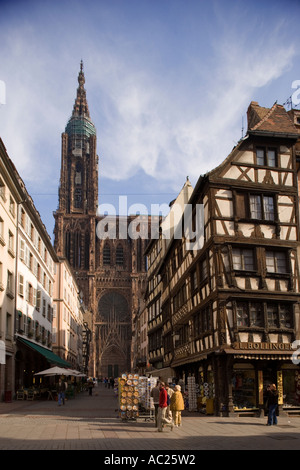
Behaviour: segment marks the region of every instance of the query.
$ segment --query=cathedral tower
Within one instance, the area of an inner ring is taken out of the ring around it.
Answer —
[[[83,70],[83,63],[81,62],[78,78],[79,84],[71,118],[68,122],[62,137],[61,168],[59,195],[59,207],[55,214],[55,240],[54,244],[57,254],[68,259],[72,267],[78,270],[88,270],[93,261],[90,257],[90,247],[93,242],[91,238],[95,231],[94,226],[98,200],[98,157],[96,153],[96,129],[90,118],[84,85],[85,81]]]
[[[67,258],[74,271],[84,302],[90,313],[89,324],[93,338],[91,350],[89,374],[93,376],[116,376],[122,372],[131,370],[134,360],[132,353],[132,339],[134,318],[142,303],[142,294],[146,284],[146,268],[144,260],[144,251],[148,238],[136,237],[101,239],[96,236],[97,224],[106,217],[97,215],[98,199],[98,158],[96,152],[96,129],[90,117],[84,85],[85,81],[82,62],[81,62],[78,80],[77,94],[71,117],[62,135],[61,166],[58,209],[55,213],[54,246],[58,256]],[[147,215],[139,224],[139,233],[143,233],[142,224],[148,230],[149,219]],[[117,216],[117,226],[124,225],[124,220]],[[133,221],[131,217],[126,219],[127,229]]]

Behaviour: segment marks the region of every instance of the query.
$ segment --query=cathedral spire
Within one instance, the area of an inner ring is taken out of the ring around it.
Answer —
[[[85,82],[85,78],[83,70],[83,62],[81,59],[80,66],[80,70],[78,76],[78,83],[79,85],[77,89],[77,95],[75,101],[75,103],[73,109],[72,117],[78,117],[78,116],[90,118],[90,117],[87,100],[86,97],[86,91],[84,87]]]
[[[77,93],[71,117],[68,122],[65,132],[70,136],[71,135],[77,134],[89,136],[92,135],[96,135],[96,130],[94,125],[91,120],[87,100],[86,95],[86,91],[84,87],[85,82],[85,78],[83,68],[83,61],[81,60],[80,64],[80,68],[78,76],[78,82]]]

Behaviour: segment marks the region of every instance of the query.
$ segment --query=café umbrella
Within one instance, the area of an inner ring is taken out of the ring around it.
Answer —
[[[66,369],[56,366],[53,367],[34,374],[35,375],[56,376],[54,375],[66,375],[64,376],[70,375],[74,375],[72,371],[68,369]]]

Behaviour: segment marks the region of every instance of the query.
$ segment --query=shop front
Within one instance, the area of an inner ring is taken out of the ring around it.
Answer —
[[[187,393],[189,386],[188,377],[194,376],[195,380],[195,389],[197,393],[197,410],[208,415],[237,416],[265,416],[267,412],[266,396],[267,386],[274,383],[277,387],[279,399],[279,413],[294,414],[300,414],[300,366],[293,364],[292,359],[293,351],[290,344],[263,345],[259,348],[253,350],[253,343],[247,348],[239,342],[235,347],[218,353],[214,352],[196,361],[178,364],[175,368],[177,380],[181,379],[185,385]]]
[[[300,413],[300,367],[292,363],[292,349],[290,344],[262,345],[254,351],[252,343],[247,349],[243,349],[244,345],[238,342],[238,348],[236,347],[227,352],[227,370],[231,372],[231,384],[228,379],[228,397],[226,408],[230,415],[265,415],[267,410],[266,401],[266,394],[267,386],[271,384],[275,384],[278,391],[278,396],[279,412],[292,413]]]

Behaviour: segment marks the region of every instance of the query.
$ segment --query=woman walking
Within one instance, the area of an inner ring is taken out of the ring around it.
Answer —
[[[181,387],[177,384],[174,388],[174,392],[172,395],[170,405],[170,410],[172,411],[173,419],[175,427],[181,426],[181,411],[184,410],[184,402],[183,397],[181,391]]]

